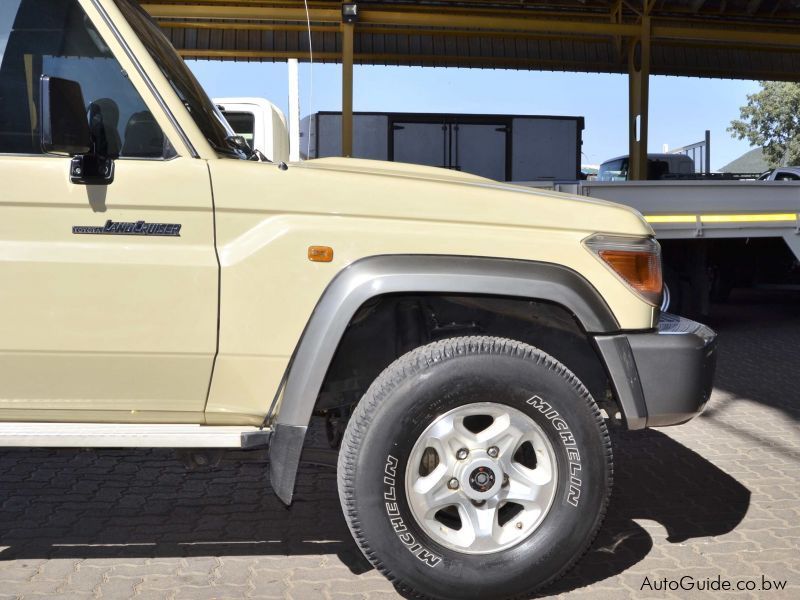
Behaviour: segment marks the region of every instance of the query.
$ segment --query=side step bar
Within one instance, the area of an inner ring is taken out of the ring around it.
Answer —
[[[109,424],[87,423],[14,423],[0,422],[0,447],[16,447],[145,448],[232,448],[249,449],[267,447],[272,430],[255,427],[229,426],[207,426],[195,424]]]

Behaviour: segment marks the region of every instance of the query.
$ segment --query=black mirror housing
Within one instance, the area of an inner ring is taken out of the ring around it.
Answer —
[[[91,136],[88,122],[87,111],[80,84],[75,81],[43,75],[40,81],[40,104],[41,144],[43,152],[74,156],[86,154],[91,150]]]

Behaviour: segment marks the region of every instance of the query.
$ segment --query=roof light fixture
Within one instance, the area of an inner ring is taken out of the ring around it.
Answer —
[[[356,23],[358,20],[358,8],[357,4],[353,3],[344,3],[341,5],[342,17],[342,22],[350,24]]]

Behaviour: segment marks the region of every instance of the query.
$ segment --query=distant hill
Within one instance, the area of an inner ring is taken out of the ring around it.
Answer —
[[[739,173],[762,173],[770,168],[765,159],[761,148],[754,148],[733,161],[719,169],[720,172]]]

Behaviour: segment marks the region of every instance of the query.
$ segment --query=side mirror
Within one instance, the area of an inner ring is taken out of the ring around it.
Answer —
[[[109,185],[114,179],[114,162],[111,157],[101,156],[97,153],[88,120],[87,111],[80,84],[75,81],[43,75],[40,81],[40,124],[42,150],[46,153],[67,155],[73,157],[70,164],[70,181],[76,184]]]
[[[42,75],[40,85],[41,145],[45,153],[65,154],[71,156],[87,154],[91,148],[91,137],[83,94],[79,83],[70,80]]]

